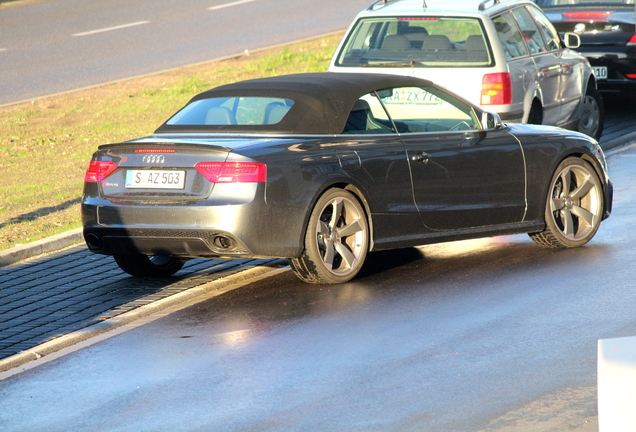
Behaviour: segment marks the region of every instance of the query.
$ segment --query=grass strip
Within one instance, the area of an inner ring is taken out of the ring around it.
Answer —
[[[230,58],[174,69],[160,73],[124,80],[8,106],[0,107],[0,251],[80,227],[80,202],[85,171],[92,154],[100,144],[123,141],[148,135],[197,93],[227,83],[254,78],[292,73],[325,71],[330,58],[342,34],[341,33]]]

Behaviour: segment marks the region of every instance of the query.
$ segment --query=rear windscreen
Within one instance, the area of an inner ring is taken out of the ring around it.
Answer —
[[[378,18],[363,18],[356,23],[336,61],[336,66],[349,67],[425,67],[430,66],[469,67],[489,66],[492,58],[480,19],[473,18],[421,17],[380,17]]]
[[[278,98],[260,97],[242,97],[235,97],[203,99],[195,101],[187,105],[166,122],[167,125],[194,126],[202,126],[206,125],[217,126],[237,125],[241,126],[260,125],[273,125],[279,123],[285,116],[294,103],[292,100]]]

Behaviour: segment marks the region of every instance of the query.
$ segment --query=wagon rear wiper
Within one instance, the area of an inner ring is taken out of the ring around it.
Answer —
[[[359,66],[366,67],[412,67],[421,66],[422,64],[413,60],[409,60],[411,61],[395,62],[378,63],[366,64],[362,64]]]

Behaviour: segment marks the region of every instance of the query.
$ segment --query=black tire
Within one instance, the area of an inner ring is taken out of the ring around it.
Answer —
[[[310,283],[321,283],[330,284],[343,283],[352,279],[360,270],[366,257],[369,246],[369,232],[367,218],[364,209],[356,197],[346,190],[334,188],[327,191],[320,197],[311,213],[305,235],[305,248],[300,258],[290,259],[290,266],[301,280]]]
[[[601,137],[604,125],[604,121],[605,113],[603,100],[599,92],[593,87],[588,87],[587,91],[582,100],[578,127],[578,131],[592,137],[598,141]]]
[[[173,275],[183,267],[185,260],[167,255],[157,255],[151,256],[140,254],[117,254],[113,256],[121,270],[133,276],[140,277],[165,277]]]
[[[587,162],[577,157],[572,157],[566,159],[559,164],[551,180],[546,202],[545,215],[546,228],[543,232],[529,234],[534,241],[542,246],[550,248],[568,248],[581,246],[589,242],[597,232],[603,216],[604,202],[602,183],[592,166]]]

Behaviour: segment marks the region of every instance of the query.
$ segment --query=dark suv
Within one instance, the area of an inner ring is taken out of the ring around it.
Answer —
[[[538,6],[541,7],[559,33],[564,34],[568,32],[577,33],[581,39],[581,45],[577,50],[587,57],[593,67],[597,80],[599,91],[607,93],[620,93],[625,96],[633,98],[636,94],[636,37],[635,30],[636,14],[634,0],[535,0]]]

